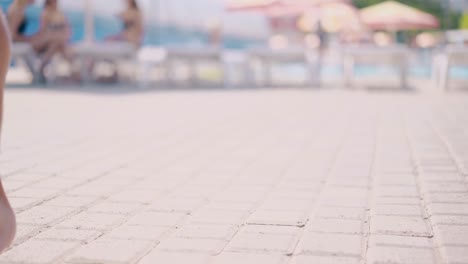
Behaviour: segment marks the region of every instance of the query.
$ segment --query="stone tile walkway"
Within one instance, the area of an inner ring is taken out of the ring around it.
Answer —
[[[10,90],[7,94],[7,107],[0,168],[9,195],[17,213],[19,228],[15,245],[0,257],[0,263],[141,263],[241,264],[399,263],[468,263],[468,95],[461,93],[446,95],[297,90],[222,91],[117,93],[107,92],[97,93],[32,90]]]

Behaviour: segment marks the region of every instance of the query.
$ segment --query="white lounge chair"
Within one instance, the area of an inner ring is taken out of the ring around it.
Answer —
[[[288,49],[276,50],[256,48],[248,51],[250,61],[251,60],[256,60],[260,62],[263,72],[264,85],[268,86],[272,86],[273,82],[272,67],[273,63],[290,63],[297,62],[302,64],[306,67],[307,71],[308,84],[314,84],[319,78],[318,74],[310,62],[308,54],[305,50],[301,49]],[[252,76],[250,76],[250,81],[251,79],[253,85],[258,85]],[[316,75],[316,78],[313,77]]]
[[[152,82],[151,75],[152,70],[157,67],[161,68],[165,70],[167,59],[167,52],[165,49],[158,47],[144,47],[138,52],[139,72],[139,82],[141,87],[148,87],[151,82]]]
[[[222,53],[219,49],[215,48],[177,48],[174,47],[166,49],[166,59],[165,63],[167,71],[167,77],[170,84],[175,84],[175,61],[181,61],[187,64],[189,68],[190,76],[189,85],[193,86],[197,86],[200,84],[200,80],[197,75],[197,71],[199,63],[204,62],[211,62],[222,65],[220,68],[223,75],[225,74],[224,66],[222,62]]]
[[[88,69],[90,62],[104,60],[112,62],[116,64],[118,70],[120,63],[130,62],[135,66],[137,52],[137,48],[129,43],[119,42],[104,42],[102,43],[83,43],[75,45],[73,48],[74,53],[79,61],[81,62],[81,78],[83,82],[90,82],[92,78],[90,69]]]
[[[225,50],[222,55],[223,64],[225,73],[224,74],[224,86],[227,88],[238,86],[244,87],[251,84],[250,78],[251,74],[249,67],[249,60],[248,56],[246,52],[234,50]]]
[[[11,58],[14,59],[18,59],[23,61],[26,65],[28,69],[32,76],[32,79],[33,83],[37,81],[39,76],[38,71],[36,65],[36,54],[34,50],[30,44],[26,43],[15,43],[12,45],[11,54]]]
[[[450,87],[450,70],[452,66],[457,65],[468,65],[468,50],[467,46],[461,45],[450,45],[445,48],[443,53],[435,57],[434,63],[435,67],[434,74],[437,74],[435,79],[437,87],[441,90],[448,90]]]
[[[400,80],[400,84],[403,89],[408,88],[407,77],[407,70],[409,50],[405,45],[396,45],[380,47],[372,45],[352,45],[345,48],[343,63],[344,77],[345,85],[349,87],[353,85],[354,74],[355,66],[360,63],[374,65],[385,64],[396,67],[398,68]]]

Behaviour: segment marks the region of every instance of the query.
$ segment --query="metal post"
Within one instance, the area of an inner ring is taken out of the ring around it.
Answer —
[[[85,5],[85,43],[88,44],[92,44],[94,41],[94,11],[93,0],[86,0]]]
[[[153,20],[154,26],[154,30],[153,35],[154,33],[154,40],[155,44],[157,44],[159,37],[158,27],[159,23],[158,24],[159,14],[159,10],[161,7],[159,0],[151,0],[151,7]]]

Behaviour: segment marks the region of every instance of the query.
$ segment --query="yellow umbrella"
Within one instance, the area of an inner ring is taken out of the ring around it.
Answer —
[[[429,14],[415,8],[393,1],[388,1],[365,8],[360,11],[361,21],[371,29],[378,30],[389,30],[393,31],[398,30],[425,29],[439,28],[439,22],[437,18]]]

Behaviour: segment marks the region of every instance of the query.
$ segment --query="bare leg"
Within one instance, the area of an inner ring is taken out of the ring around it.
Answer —
[[[14,213],[10,205],[3,187],[1,180],[0,181],[0,253],[8,247],[12,242],[16,232],[16,222]],[[6,24],[3,18],[3,15],[0,10],[0,54],[1,52],[0,61],[0,131],[1,129],[2,120],[3,114],[3,102],[4,84],[7,70],[9,66],[10,52],[10,41],[9,36],[6,29]]]
[[[60,53],[61,45],[61,44],[55,41],[52,41],[47,44],[47,49],[41,57],[41,63],[39,71],[43,79],[45,75],[44,70],[45,72],[45,67],[49,64],[53,57],[55,55],[59,53]]]
[[[10,205],[7,197],[4,191],[3,186],[0,179],[0,253],[10,246],[15,236],[16,232],[16,221],[14,212]]]

